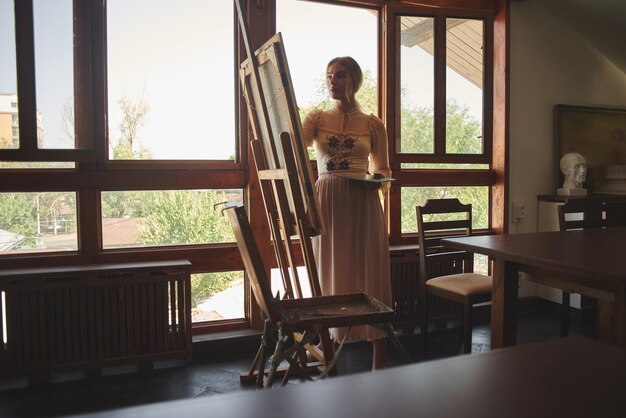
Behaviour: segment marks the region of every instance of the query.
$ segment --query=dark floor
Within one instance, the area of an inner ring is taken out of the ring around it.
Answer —
[[[103,370],[102,376],[87,379],[80,373],[57,375],[50,376],[50,383],[29,387],[25,379],[0,380],[0,417],[46,417],[69,415],[156,402],[216,395],[233,391],[256,390],[254,385],[241,385],[239,375],[250,368],[254,352],[244,355],[216,360],[195,360],[193,364],[173,363],[155,365],[155,370],[138,372],[132,367],[122,367]],[[419,335],[400,338],[414,363],[461,354],[461,335],[458,324],[450,324],[444,329],[430,329],[428,347],[424,347],[423,341]],[[518,344],[555,338],[559,336],[560,322],[557,314],[547,308],[518,314]],[[363,342],[347,343],[337,365],[338,375],[368,371],[371,367],[371,345]],[[587,315],[583,317],[573,310],[569,334],[595,336],[595,321]],[[473,353],[489,351],[490,335],[489,324],[474,326],[472,348]],[[390,343],[388,350],[388,361],[391,366],[398,364],[398,358]],[[292,380],[289,384],[302,384],[296,380]]]

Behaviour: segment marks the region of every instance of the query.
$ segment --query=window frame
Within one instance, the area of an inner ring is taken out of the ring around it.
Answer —
[[[492,51],[493,29],[493,13],[486,11],[461,11],[454,9],[437,9],[417,7],[398,7],[393,10],[389,19],[395,21],[395,27],[399,27],[399,19],[404,16],[427,17],[434,19],[435,37],[434,60],[434,118],[434,153],[400,153],[400,141],[394,141],[393,153],[395,162],[401,163],[447,163],[490,164],[492,157],[492,134],[493,114],[492,110],[493,82],[493,57],[488,51]],[[483,94],[482,119],[483,152],[479,154],[454,154],[446,152],[446,88],[447,84],[446,75],[446,38],[447,34],[446,19],[471,19],[483,21]],[[396,101],[395,105],[396,115],[400,114],[401,105],[399,53],[395,56],[398,63],[396,71],[395,95]],[[400,51],[400,31],[396,31],[395,51]],[[400,132],[400,118],[396,116],[394,128],[396,132]],[[399,138],[398,134],[393,138]]]
[[[385,120],[389,137],[389,153],[392,172],[396,180],[385,203],[391,245],[411,245],[416,243],[416,233],[401,233],[401,187],[489,186],[489,229],[485,232],[497,232],[502,230],[503,215],[499,205],[494,205],[494,196],[500,196],[499,190],[494,194],[493,188],[498,185],[499,173],[494,168],[494,157],[501,158],[493,154],[494,144],[493,135],[494,115],[493,111],[494,51],[495,2],[485,1],[472,3],[473,8],[460,1],[451,0],[446,2],[424,1],[414,5],[409,5],[404,2],[392,2],[385,10],[386,34],[384,55],[386,64],[385,73],[389,75],[385,81],[385,89],[387,93],[384,97]],[[483,154],[445,154],[446,66],[446,18],[457,18],[480,19],[484,20],[483,49]],[[400,32],[398,23],[401,16],[412,16],[434,17],[435,37],[434,78],[435,150],[433,154],[400,153],[399,135],[400,131],[400,46]],[[455,163],[488,164],[488,169],[438,169],[402,168],[402,163]]]
[[[490,233],[506,232],[507,210],[508,62],[509,11],[507,2],[495,0],[309,0],[339,5],[375,9],[378,13],[378,110],[388,132],[390,164],[396,181],[384,203],[388,224],[391,244],[415,244],[415,238],[400,232],[401,188],[405,186],[490,186]],[[15,0],[16,48],[20,149],[0,149],[0,161],[67,161],[77,163],[74,169],[0,169],[0,192],[57,191],[72,191],[76,193],[79,249],[73,252],[0,256],[0,268],[179,259],[191,260],[193,274],[243,270],[243,264],[235,243],[179,246],[160,248],[102,249],[100,193],[105,191],[190,189],[243,189],[245,203],[268,270],[277,265],[268,232],[266,214],[253,162],[248,157],[248,141],[252,138],[245,101],[241,93],[237,71],[238,64],[246,57],[234,12],[235,55],[233,61],[236,126],[236,160],[203,161],[189,160],[108,161],[106,70],[106,0],[74,0],[74,94],[76,106],[82,110],[76,117],[76,136],[81,148],[65,150],[57,149],[37,149],[37,128],[33,23],[33,0]],[[400,13],[434,15],[455,18],[486,17],[484,66],[491,75],[485,79],[483,135],[490,140],[484,143],[485,155],[450,155],[443,161],[431,161],[423,156],[396,153],[397,114],[399,110],[397,45],[399,37],[395,22]],[[275,0],[244,0],[253,45],[259,46],[275,32]],[[194,324],[194,334],[262,327],[263,320],[246,285],[245,307],[246,319]],[[462,162],[486,162],[490,168],[481,170],[453,169],[402,169],[401,164],[407,162]]]
[[[15,254],[0,257],[0,264],[3,268],[42,265],[50,266],[74,264],[161,260],[184,258],[193,262],[192,274],[243,270],[243,266],[235,243],[188,245],[123,249],[103,249],[101,221],[101,191],[196,189],[244,189],[244,200],[249,200],[247,189],[248,167],[246,135],[248,123],[239,88],[237,65],[241,55],[238,50],[239,36],[235,12],[233,24],[233,37],[236,45],[232,68],[234,74],[236,153],[236,160],[185,160],[117,161],[108,159],[106,51],[106,0],[73,0],[74,70],[75,131],[78,149],[37,149],[37,130],[34,41],[33,0],[15,0],[17,86],[20,139],[19,149],[0,149],[0,161],[19,162],[76,162],[75,168],[34,169],[0,168],[0,192],[57,191],[71,191],[76,193],[78,226],[78,251]],[[263,321],[246,294],[246,317],[240,320],[228,320],[194,324],[194,333],[212,332],[246,328]]]

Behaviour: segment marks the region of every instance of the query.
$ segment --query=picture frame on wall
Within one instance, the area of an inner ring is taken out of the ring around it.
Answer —
[[[626,170],[626,109],[577,106],[559,104],[555,106],[556,159],[555,164],[557,175],[557,185],[563,184],[564,178],[559,166],[560,159],[567,153],[576,152],[585,157],[587,164],[587,172],[585,186],[592,194],[611,194],[612,185]]]

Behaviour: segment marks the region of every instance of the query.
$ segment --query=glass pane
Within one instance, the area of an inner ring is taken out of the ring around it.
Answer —
[[[18,106],[15,39],[14,8],[12,0],[0,0],[0,149],[14,149],[19,148]]]
[[[434,33],[434,18],[411,16],[403,16],[399,18],[401,33],[400,60],[400,72],[401,92],[400,103],[401,107],[400,124],[400,153],[423,153],[430,154],[434,153]]]
[[[70,149],[75,148],[74,123],[73,87],[74,83],[73,62],[73,13],[72,0],[57,0],[52,2],[48,0],[35,0],[33,3],[35,51],[35,64],[38,144],[38,148],[61,148]]]
[[[35,193],[0,193],[0,244],[0,254],[77,250],[77,238],[76,227],[77,223],[76,206],[76,195],[72,192],[37,192]]]
[[[300,285],[303,297],[311,297],[312,295],[310,284],[309,282],[307,270],[305,266],[298,266],[296,269],[298,274],[298,278]],[[276,295],[278,291],[282,298],[285,294],[285,288],[279,268],[271,269],[271,282],[272,294]],[[292,283],[291,285],[295,294],[296,290],[294,287],[293,278],[291,279]]]
[[[42,169],[65,168],[74,168],[76,163],[70,162],[12,162],[0,161],[0,169]]]
[[[221,214],[221,206],[214,208],[215,204],[227,201],[242,203],[243,190],[170,190],[168,191],[119,191],[102,193],[102,211],[103,245],[105,249],[116,248],[178,245],[231,242],[235,241],[231,227],[226,217]]]
[[[488,169],[490,164],[482,164],[460,163],[401,163],[401,169],[477,169]]]
[[[484,229],[488,228],[489,214],[489,186],[456,186],[454,187],[402,187],[401,192],[401,233],[408,233],[417,232],[416,206],[424,204],[428,199],[457,198],[464,204],[472,204],[472,223],[474,229]]]
[[[107,4],[108,90],[108,123],[110,158],[127,160],[174,159],[217,159],[226,160],[235,158],[235,109],[234,26],[233,3],[228,1],[184,0],[169,2],[109,0]]]
[[[466,19],[446,19],[446,26],[447,31],[446,40],[446,61],[447,65],[446,82],[446,102],[447,106],[446,123],[446,154],[481,154],[483,150],[483,129],[482,125],[483,115],[483,21]]]
[[[244,303],[244,271],[235,271],[233,272],[226,272],[194,274],[191,277],[192,315],[192,322],[203,322],[226,319],[245,318]]]
[[[356,97],[365,113],[378,114],[377,103],[377,14],[370,9],[366,9],[292,0],[276,0],[276,21],[277,31],[282,33],[292,81],[302,117],[315,108],[328,109],[335,105],[328,95],[325,83],[326,65],[332,59],[339,56],[352,56],[361,66],[364,76],[363,84]],[[321,29],[321,21],[324,28],[332,28],[332,30]]]

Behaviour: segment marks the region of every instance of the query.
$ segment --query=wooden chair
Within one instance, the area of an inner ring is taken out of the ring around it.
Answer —
[[[491,301],[492,282],[491,277],[473,273],[473,254],[447,250],[441,246],[440,239],[446,238],[472,235],[472,225],[471,204],[464,205],[457,199],[430,199],[422,206],[416,206],[419,244],[420,264],[420,280],[424,288],[424,298],[423,309],[424,321],[422,327],[422,333],[426,340],[428,331],[429,315],[428,299],[431,294],[463,305],[463,353],[471,353],[472,321],[472,306],[478,303]],[[440,258],[450,258],[450,262],[437,261],[436,266],[448,266],[447,270],[430,271],[429,264]],[[459,254],[463,255],[459,261]]]
[[[618,200],[594,198],[581,198],[579,199],[569,199],[562,205],[558,207],[559,226],[561,231],[588,228],[599,228],[622,227],[626,226],[626,201]],[[601,341],[610,341],[613,327],[613,300],[597,299],[598,306],[597,317],[598,336]],[[569,293],[563,291],[563,311],[561,336],[567,336],[569,332]]]
[[[310,379],[306,371],[308,359],[303,346],[314,341],[323,329],[334,327],[348,327],[360,325],[373,325],[385,330],[397,350],[404,360],[409,360],[390,323],[394,317],[394,311],[381,302],[364,292],[338,295],[303,298],[280,299],[273,296],[268,278],[255,240],[243,206],[231,206],[223,209],[228,215],[251,285],[255,297],[266,319],[257,382],[258,386],[271,387],[279,364],[285,359],[290,366],[283,380],[284,385],[293,370],[303,378]],[[267,350],[270,339],[276,339],[276,344],[269,371],[264,382],[265,366],[268,354]],[[319,376],[324,377],[334,366],[343,346],[343,341],[332,358],[327,363]],[[294,333],[298,333],[298,338],[294,338]]]
[[[605,211],[605,202],[597,199],[583,198],[578,199],[569,199],[562,205],[558,206],[559,229],[563,231],[592,228],[601,228],[606,226]],[[561,332],[561,336],[565,337],[569,335],[570,292],[562,291]]]
[[[614,201],[608,200],[605,205],[605,223],[606,227],[626,227],[626,201]]]

